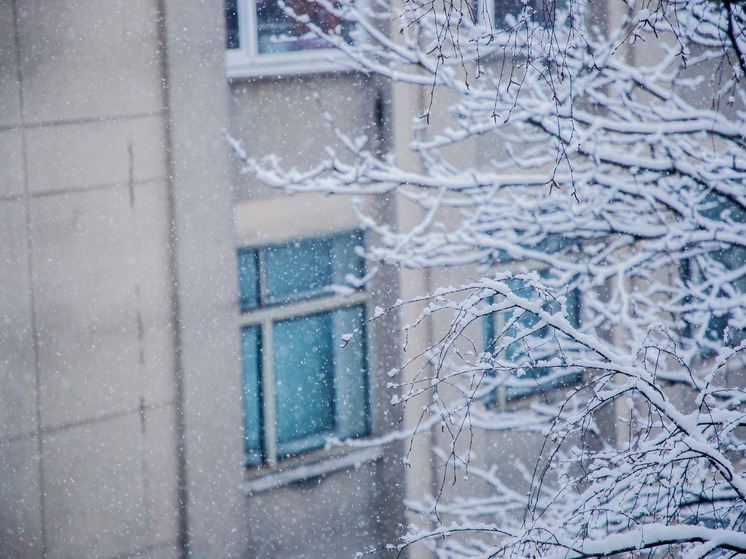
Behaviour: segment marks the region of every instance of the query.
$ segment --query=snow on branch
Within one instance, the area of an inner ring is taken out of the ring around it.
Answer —
[[[421,207],[423,218],[409,229],[361,215],[380,241],[366,253],[371,262],[403,268],[478,269],[480,278],[466,276],[460,286],[437,288],[411,302],[425,306],[419,319],[404,331],[440,324],[427,348],[417,348],[391,381],[397,403],[426,399],[417,430],[439,434],[433,453],[442,465],[442,481],[430,499],[410,506],[432,517],[433,529],[414,531],[399,546],[426,540],[439,557],[609,557],[620,554],[693,558],[746,556],[746,361],[746,97],[743,89],[746,54],[746,11],[739,2],[707,0],[623,1],[604,3],[540,0],[516,1],[513,13],[480,13],[481,4],[408,0],[397,8],[375,2],[353,4],[345,0],[330,6],[356,25],[356,41],[327,37],[359,69],[382,78],[420,88],[426,106],[408,122],[385,123],[413,131],[407,153],[384,153],[335,129],[339,148],[309,170],[286,169],[276,158],[252,159],[233,141],[249,172],[261,181],[286,190],[386,196]],[[533,465],[511,465],[528,491],[518,491],[504,478],[506,465],[473,441],[509,431],[541,435]],[[479,482],[488,492],[450,491],[444,480],[459,473]],[[414,157],[419,165],[400,166],[397,161]]]

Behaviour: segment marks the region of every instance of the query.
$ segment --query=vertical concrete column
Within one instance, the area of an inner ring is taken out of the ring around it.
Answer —
[[[422,88],[400,83],[392,85],[392,111],[394,127],[393,139],[395,152],[400,165],[414,171],[422,171],[422,162],[409,148],[413,135],[413,118],[422,112]],[[419,432],[414,438],[407,457],[408,461],[405,470],[406,500],[418,502],[433,494],[434,486],[432,452],[432,438],[430,432]],[[400,298],[405,301],[427,293],[430,289],[429,270],[413,270],[399,269]],[[421,207],[400,197],[396,200],[396,227],[403,231],[411,230],[425,215]],[[406,352],[403,356],[420,354],[432,341],[428,323],[424,323],[408,334]],[[426,393],[411,399],[406,405],[404,417],[405,429],[410,430],[415,429],[420,420],[423,407],[430,395]],[[403,326],[414,324],[425,305],[406,305],[402,310],[400,320]],[[408,366],[400,380],[406,385],[421,379],[422,375],[415,377],[425,361],[421,358]],[[424,545],[417,543],[408,548],[408,556],[412,559],[428,559],[433,556]],[[407,518],[409,524],[420,529],[431,528],[428,518],[420,514],[409,512]]]
[[[166,52],[164,79],[166,85],[173,213],[172,228],[174,257],[180,405],[181,411],[181,486],[183,537],[190,557],[236,557],[242,555],[244,532],[242,517],[244,498],[240,489],[243,473],[240,366],[236,300],[236,268],[231,195],[228,174],[229,149],[223,137],[227,115],[227,83],[223,68],[225,38],[222,3],[196,0],[162,0],[163,41]]]
[[[173,441],[172,354],[168,244],[161,87],[156,17],[154,0],[107,3],[83,0],[73,3],[19,1],[2,3],[0,14],[0,106],[0,206],[3,270],[0,274],[0,313],[6,326],[0,330],[0,555],[24,557],[134,556],[156,548],[165,555],[175,550]]]

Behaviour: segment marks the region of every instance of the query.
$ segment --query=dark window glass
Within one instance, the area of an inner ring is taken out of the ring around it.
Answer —
[[[258,255],[258,251],[252,250],[242,250],[238,252],[238,272],[239,294],[239,305],[241,313],[259,307],[258,274],[258,265],[257,261]]]
[[[278,454],[283,457],[323,445],[323,436],[334,432],[335,423],[334,412],[334,367],[331,330],[331,313],[324,313],[281,322],[274,325],[273,346],[277,441]]]
[[[724,275],[742,269],[746,264],[746,248],[732,245],[726,248],[714,249],[703,258],[694,257],[683,262],[679,270],[683,280],[699,285],[702,292],[707,294],[708,298],[716,303],[715,308],[706,313],[701,310],[686,312],[684,318],[687,324],[685,335],[694,337],[704,326],[705,343],[712,342],[716,346],[722,343],[732,346],[736,345],[746,338],[746,331],[741,328],[729,326],[734,313],[722,309],[733,305],[726,304],[730,299],[738,297],[746,291],[746,270],[742,270],[740,276],[724,285],[717,279]],[[708,195],[704,202],[709,207],[700,213],[701,217],[720,223],[731,222],[741,224],[746,222],[746,210],[735,202],[713,192]],[[713,350],[705,347],[701,350],[706,354]]]
[[[334,285],[343,285],[347,275],[362,276],[364,268],[363,260],[355,252],[355,248],[363,243],[360,232],[325,238],[299,241],[260,249],[243,249],[238,252],[239,298],[241,311],[245,312],[258,307],[290,303],[306,299],[333,294]],[[260,257],[264,260],[262,265],[264,294],[263,302],[260,302],[258,263]]]
[[[492,0],[494,3],[494,19],[493,26],[498,29],[503,29],[507,27],[506,17],[511,16],[520,23],[521,21],[521,16],[526,8],[526,14],[531,14],[531,21],[543,27],[548,27],[552,23],[554,16],[555,0],[528,0],[524,2],[523,0]]]
[[[266,292],[267,304],[280,304],[323,295],[332,284],[331,257],[328,239],[304,241],[282,246],[269,248],[264,251],[266,282]]]
[[[224,0],[224,9],[226,25],[226,49],[240,49],[238,15],[237,8],[237,0]]]
[[[326,10],[319,4],[311,0],[289,0],[285,2],[286,6],[296,14],[297,18],[290,18],[275,0],[257,0],[256,5],[258,53],[263,54],[278,53],[329,47],[328,43],[314,34],[307,24],[313,24],[325,32],[339,34],[347,38],[349,34],[338,17]]]

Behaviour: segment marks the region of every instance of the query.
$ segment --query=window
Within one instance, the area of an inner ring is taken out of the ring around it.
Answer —
[[[288,16],[280,0],[224,0],[226,24],[226,66],[229,77],[237,77],[294,73],[320,72],[341,69],[340,53],[329,47],[328,43],[314,34],[309,25],[316,26],[325,32],[338,34],[350,41],[349,29],[339,17],[323,7],[323,1],[305,0],[284,0],[284,7],[294,12],[299,17],[295,18]]]
[[[241,344],[243,367],[244,431],[247,466],[273,465],[283,459],[323,447],[327,437],[351,438],[367,435],[370,427],[366,346],[366,340],[362,332],[352,337],[345,347],[341,347],[343,335],[363,327],[367,294],[362,290],[355,290],[345,298],[335,291],[335,286],[342,285],[348,274],[363,275],[363,261],[354,251],[363,242],[360,231],[260,248],[241,249],[238,254],[239,302],[242,317]]]
[[[743,313],[737,300],[746,292],[746,248],[733,245],[722,247],[716,247],[720,243],[714,242],[715,249],[682,261],[679,270],[681,276],[684,282],[698,287],[702,297],[712,305],[710,309],[700,301],[686,300],[687,305],[694,304],[694,308],[685,313],[684,319],[686,323],[685,336],[695,339],[703,355],[713,355],[722,344],[734,347],[746,339]],[[703,203],[707,207],[699,212],[701,217],[714,222],[710,227],[716,229],[727,223],[740,224],[746,223],[746,210],[735,202],[712,192],[705,197]]]
[[[568,366],[552,367],[546,366],[547,360],[565,357],[571,352],[572,344],[567,337],[547,326],[536,328],[540,320],[535,314],[518,310],[514,311],[496,312],[484,317],[482,321],[483,348],[491,354],[496,347],[500,347],[508,340],[513,340],[496,356],[501,360],[511,363],[516,372],[516,382],[508,382],[490,396],[488,403],[501,403],[515,398],[577,382],[580,378],[580,369]],[[550,236],[533,248],[539,251],[554,254],[565,251],[568,258],[575,247],[571,240]],[[568,321],[575,327],[580,326],[580,293],[574,289],[564,293]],[[505,281],[516,296],[528,299],[536,299],[536,289],[518,278]],[[561,304],[550,292],[540,298],[544,301],[543,308],[551,314],[561,311]],[[507,255],[501,252],[494,257],[506,267],[512,267]],[[547,267],[537,270],[540,278],[549,278],[550,273]],[[498,301],[488,300],[490,304]]]
[[[483,326],[484,346],[488,351],[498,343],[498,336],[515,340],[504,348],[501,358],[515,364],[523,373],[516,383],[509,383],[500,389],[500,394],[492,395],[499,399],[508,400],[536,392],[578,382],[580,374],[578,370],[564,367],[560,369],[541,365],[548,360],[560,356],[562,349],[562,336],[557,335],[548,325],[537,329],[525,337],[525,333],[535,328],[539,321],[537,316],[527,312],[517,311],[517,314],[509,313],[494,313],[485,317]],[[575,289],[566,295],[566,306],[570,323],[577,327],[579,323],[579,293]],[[507,282],[516,294],[527,299],[536,296],[535,289],[516,279]],[[550,298],[544,303],[543,308],[552,314],[560,311],[560,303]]]
[[[506,17],[511,16],[517,21],[521,20],[521,15],[527,7],[533,14],[533,20],[543,27],[547,27],[553,15],[556,0],[478,0],[477,5],[478,13],[477,17],[478,21],[488,22],[489,26],[495,29],[505,29],[507,26]]]

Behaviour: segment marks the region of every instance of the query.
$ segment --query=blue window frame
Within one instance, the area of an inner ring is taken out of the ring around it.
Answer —
[[[484,317],[482,330],[483,334],[483,344],[486,351],[491,352],[507,340],[514,340],[503,348],[500,358],[515,365],[515,370],[523,373],[516,383],[508,383],[498,389],[499,394],[493,394],[490,399],[493,403],[497,400],[509,400],[523,396],[572,384],[580,380],[580,370],[570,367],[550,367],[545,365],[546,361],[561,356],[562,336],[558,336],[548,325],[536,329],[540,319],[532,313],[517,310],[513,312],[493,313]],[[580,323],[580,293],[576,290],[571,290],[564,295],[569,322],[577,328]],[[521,280],[511,279],[506,281],[514,294],[527,299],[533,299],[536,295],[535,289]],[[561,306],[559,301],[550,297],[543,297],[545,302],[542,306],[548,313],[553,314],[560,311]],[[539,271],[540,277],[547,277],[547,270]]]
[[[323,447],[328,437],[350,438],[368,435],[370,424],[366,342],[363,327],[367,294],[361,289],[346,297],[340,296],[334,287],[343,284],[347,274],[362,276],[365,265],[354,249],[364,242],[360,231],[260,248],[241,249],[238,253],[239,305],[242,314],[241,347],[243,366],[245,460],[248,466],[272,465],[283,459]],[[359,329],[359,333],[342,347],[343,335]]]

